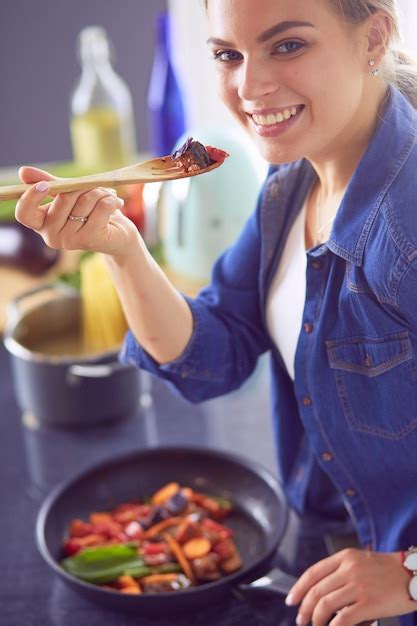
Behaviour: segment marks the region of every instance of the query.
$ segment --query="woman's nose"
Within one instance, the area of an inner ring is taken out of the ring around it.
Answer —
[[[265,96],[275,92],[279,89],[279,82],[274,74],[271,74],[270,68],[265,67],[262,63],[258,63],[247,61],[240,67],[241,71],[239,79],[238,94],[241,100],[255,101]]]

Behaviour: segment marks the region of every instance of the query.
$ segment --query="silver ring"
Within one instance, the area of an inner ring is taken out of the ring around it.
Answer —
[[[68,217],[68,219],[72,221],[84,223],[87,222],[88,218],[89,217],[71,215],[71,213]]]

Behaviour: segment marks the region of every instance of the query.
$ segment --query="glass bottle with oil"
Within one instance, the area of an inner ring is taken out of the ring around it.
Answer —
[[[131,94],[127,85],[112,67],[111,50],[110,43],[105,30],[98,26],[91,26],[82,30],[79,36],[78,49],[82,70],[80,78],[72,94],[70,103],[71,113],[70,127],[73,155],[76,167],[81,171],[86,173],[113,169],[133,163],[136,151],[135,128]]]

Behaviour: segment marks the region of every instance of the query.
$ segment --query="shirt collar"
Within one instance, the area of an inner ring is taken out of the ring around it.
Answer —
[[[332,252],[358,266],[362,264],[365,245],[374,219],[384,197],[409,155],[416,142],[416,123],[417,113],[409,102],[397,89],[390,87],[385,109],[370,143],[351,179],[335,218],[327,246]]]

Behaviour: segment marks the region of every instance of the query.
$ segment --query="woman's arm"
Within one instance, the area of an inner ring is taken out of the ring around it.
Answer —
[[[41,191],[34,184],[22,197],[17,206],[16,219],[41,234],[47,244],[54,248],[83,249],[105,253],[131,330],[121,356],[123,360],[134,363],[171,382],[190,401],[199,401],[227,393],[239,387],[254,370],[259,356],[271,347],[264,325],[260,305],[259,289],[260,257],[259,208],[248,221],[236,243],[222,255],[214,267],[211,285],[202,292],[197,299],[188,301],[171,285],[148,252],[135,226],[120,212],[121,202],[110,189],[95,189],[91,191],[60,194],[50,203],[43,205],[38,204],[48,195],[48,188]],[[53,179],[48,173],[34,168],[21,168],[20,174],[23,182],[32,183]],[[70,215],[89,218],[83,223],[70,220]]]
[[[132,248],[129,255],[107,257],[107,263],[111,273],[123,307],[129,327],[138,342],[142,347],[157,363],[162,364],[176,360],[183,352],[190,340],[193,330],[193,317],[189,306],[184,298],[172,285],[149,253],[140,237],[138,241]]]
[[[40,190],[36,186],[37,182],[52,180],[53,176],[37,168],[23,167],[19,173],[22,181],[33,185],[19,200],[16,210],[16,219],[39,233],[51,248],[90,250],[105,253],[130,327],[141,346],[160,364],[176,359],[183,351],[191,337],[193,324],[191,311],[186,301],[168,281],[147,250],[135,226],[120,210],[123,203],[111,189],[102,188],[56,195],[52,202],[40,205],[41,201],[48,195],[48,186]],[[85,222],[71,220],[70,216],[86,218]]]

